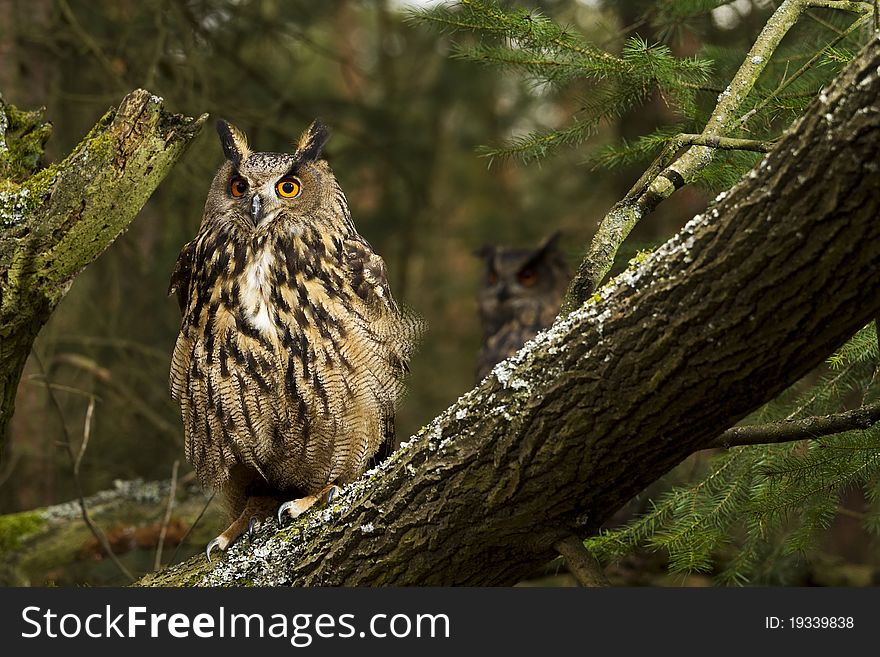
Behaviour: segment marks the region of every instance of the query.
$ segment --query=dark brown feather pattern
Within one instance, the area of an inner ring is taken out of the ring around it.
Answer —
[[[170,292],[176,292],[184,315],[172,358],[170,384],[172,396],[180,403],[186,438],[186,455],[203,483],[225,492],[234,513],[239,512],[248,488],[265,487],[281,497],[291,491],[312,495],[331,483],[346,484],[360,475],[383,444],[393,440],[394,412],[403,391],[403,375],[421,329],[421,321],[401,311],[390,293],[384,262],[354,229],[344,196],[326,162],[315,159],[327,135],[319,132],[300,142],[306,153],[282,154],[247,151],[235,168],[226,161],[215,177],[198,234],[182,250],[171,279]],[[290,200],[269,195],[276,181],[289,173],[292,166],[303,187],[299,197]],[[249,181],[247,199],[234,198],[227,189],[233,172]],[[260,194],[263,216],[253,217],[251,195]],[[240,134],[230,127],[223,133],[227,141]]]

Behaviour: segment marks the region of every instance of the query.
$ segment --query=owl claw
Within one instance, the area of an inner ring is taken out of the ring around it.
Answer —
[[[208,543],[205,554],[208,562],[211,562],[211,553],[214,548],[218,548],[221,552],[225,550],[228,544],[228,542],[222,536],[218,536]]]
[[[323,500],[325,505],[330,503],[337,495],[339,488],[335,485],[330,485],[319,493],[314,495],[310,495],[302,498],[288,501],[280,505],[277,512],[277,516],[279,525],[283,525],[284,515],[289,514],[292,519],[296,518],[308,510],[320,500]]]
[[[294,505],[294,501],[287,501],[280,505],[277,511],[277,519],[279,525],[283,525],[284,521],[283,517],[286,512]]]
[[[257,516],[252,516],[249,521],[248,527],[246,533],[249,539],[252,539],[255,533],[255,527],[258,521]]]

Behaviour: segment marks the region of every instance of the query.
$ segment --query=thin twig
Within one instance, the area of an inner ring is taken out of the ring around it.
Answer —
[[[178,444],[179,438],[179,433],[177,429],[163,418],[164,417],[144,401],[143,397],[120,381],[114,378],[109,370],[100,366],[93,360],[80,354],[70,353],[64,353],[54,356],[51,366],[62,364],[77,368],[90,373],[110,391],[122,398],[133,411],[149,422],[165,436],[171,439],[174,444]]]
[[[768,141],[734,138],[682,133],[671,139],[672,143],[679,148],[685,146],[703,146],[723,150],[738,150],[768,153],[774,146],[774,141]]]
[[[735,129],[740,127],[746,123],[770,102],[814,65],[830,49],[862,25],[868,18],[867,14],[861,18],[853,22],[849,27],[830,42],[821,50],[816,53],[790,77],[784,79],[782,83],[772,92],[766,97],[760,101],[757,105],[742,116],[733,124],[732,128]]]
[[[174,506],[176,492],[179,463],[178,458],[173,463],[168,502],[160,532],[154,562],[154,571],[161,569],[161,558],[168,527]]]
[[[858,512],[847,508],[842,506],[838,506],[836,510],[837,514],[847,517],[853,518],[859,520],[863,520],[866,518],[866,514],[862,512]]]
[[[195,520],[184,534],[177,546],[169,562],[169,566],[176,561],[179,551],[184,544],[191,533],[202,518],[216,495],[216,491],[213,491]]]
[[[37,385],[55,391],[59,391],[90,398],[94,398],[100,402],[104,400],[99,395],[66,385],[54,383],[50,383],[43,378],[42,375],[29,375],[23,380],[29,385]]]
[[[90,531],[122,574],[130,580],[134,581],[134,576],[118,558],[113,551],[104,533],[95,525],[90,517],[83,492],[81,481],[77,472],[74,472],[74,481],[82,518]],[[64,437],[64,444],[72,466],[75,468],[76,460],[73,449],[71,437],[66,426],[62,409],[54,393],[53,387],[49,380],[42,362],[35,350],[32,355],[45,380],[48,397],[58,416]]]
[[[705,448],[726,448],[734,446],[779,443],[823,437],[851,431],[869,429],[880,421],[880,402],[852,410],[830,415],[809,417],[798,419],[788,419],[765,424],[740,426],[729,429],[710,442]]]
[[[91,433],[93,413],[95,406],[95,397],[91,396],[89,400],[84,423],[83,436],[78,453],[75,460],[73,470],[75,478],[79,476],[81,462],[88,445]]]
[[[554,547],[564,558],[569,570],[581,585],[585,587],[606,587],[610,584],[601,566],[592,553],[588,551],[579,538],[572,534],[554,543]]]
[[[809,6],[816,8],[824,8],[841,10],[862,14],[872,10],[871,3],[867,2],[862,2],[839,0],[809,0]]]

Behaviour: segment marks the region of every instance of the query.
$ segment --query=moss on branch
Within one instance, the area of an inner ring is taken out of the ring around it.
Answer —
[[[0,438],[1,442],[12,414],[15,391],[26,359],[36,335],[80,271],[98,257],[125,229],[198,133],[207,115],[195,119],[165,112],[164,100],[144,90],[136,90],[125,97],[118,107],[109,110],[63,162],[40,169],[43,147],[51,129],[41,111],[25,112],[0,101]]]

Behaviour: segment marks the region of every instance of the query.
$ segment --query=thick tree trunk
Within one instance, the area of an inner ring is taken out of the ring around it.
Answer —
[[[880,310],[880,231],[877,168],[880,157],[880,42],[874,39],[750,175],[633,272],[625,273],[600,293],[604,300],[590,302],[542,334],[403,446],[383,465],[346,489],[332,508],[312,513],[281,532],[269,521],[252,542],[240,541],[220,563],[211,565],[199,558],[141,581],[148,585],[220,584],[367,585],[512,584],[555,555],[553,545],[569,534],[584,536],[596,530],[620,505],[694,451],[711,445],[718,435],[803,376]]]
[[[73,278],[107,248],[122,233],[201,128],[207,115],[194,119],[164,112],[162,99],[138,89],[124,98],[118,109],[111,109],[63,162],[36,172],[50,128],[39,112],[22,112],[0,100],[0,446],[12,415],[15,393],[23,368],[36,335],[69,288]]]

